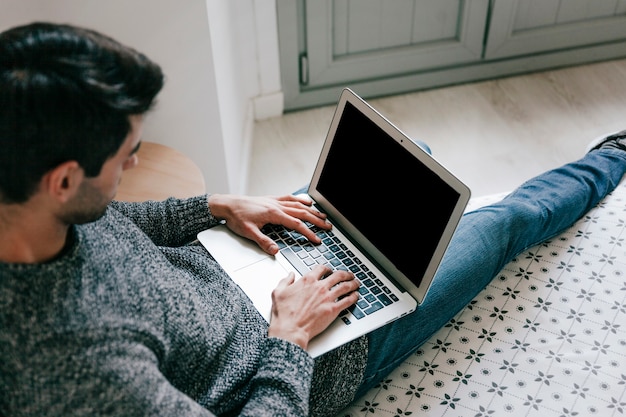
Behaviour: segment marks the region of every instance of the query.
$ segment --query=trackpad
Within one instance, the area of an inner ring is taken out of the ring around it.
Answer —
[[[286,277],[288,273],[280,263],[270,256],[254,264],[236,271],[230,274],[232,279],[241,287],[248,296],[264,318],[269,322],[271,315],[271,310],[272,304],[271,293],[278,284],[280,280]]]
[[[228,273],[232,272],[260,261],[272,257],[259,248],[256,243],[241,237],[232,232],[225,225],[220,225],[204,231],[198,234],[198,238],[203,245]]]
[[[236,235],[225,226],[221,225],[204,231],[198,234],[199,240],[234,281],[239,285],[252,301],[264,318],[269,322],[272,304],[271,295],[273,289],[277,286],[279,281],[287,276],[289,271],[273,256],[269,255],[259,248],[256,243]]]

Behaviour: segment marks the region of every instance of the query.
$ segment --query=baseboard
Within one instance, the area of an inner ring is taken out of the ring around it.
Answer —
[[[282,91],[256,96],[252,100],[254,111],[254,120],[262,120],[282,115],[284,110],[284,96]]]

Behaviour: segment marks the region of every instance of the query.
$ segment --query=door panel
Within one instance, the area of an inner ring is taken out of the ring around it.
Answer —
[[[445,0],[435,3],[425,3],[416,9],[414,0],[398,0],[384,4],[379,0],[363,0],[358,2],[356,7],[348,0],[335,0],[332,5],[333,54],[336,58],[350,54],[362,53],[435,41],[455,38],[457,34],[457,29],[459,9],[457,0]]]
[[[525,55],[555,50],[617,41],[626,39],[626,0],[570,0],[566,1],[556,0],[499,0],[494,2],[488,39],[485,52],[485,59],[500,58]]]
[[[307,75],[306,88],[312,88],[365,80],[385,78],[427,69],[477,61],[481,59],[483,38],[488,4],[487,0],[372,0],[315,0],[305,2]]]

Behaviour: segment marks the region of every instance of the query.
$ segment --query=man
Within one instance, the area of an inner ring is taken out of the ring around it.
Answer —
[[[274,291],[271,323],[267,325],[244,295],[201,246],[190,244],[197,232],[225,221],[227,226],[272,254],[278,249],[259,229],[267,223],[277,223],[299,231],[315,244],[320,240],[303,226],[303,220],[328,229],[325,217],[301,197],[248,197],[216,194],[181,200],[139,203],[112,202],[122,171],[136,166],[143,118],[161,88],[163,78],[159,67],[142,55],[96,32],[70,26],[39,23],[11,29],[0,35],[0,321],[0,415],[20,416],[275,415],[332,415],[377,383],[471,300],[509,260],[519,252],[560,232],[597,204],[619,182],[626,169],[625,132],[604,139],[580,160],[529,181],[501,202],[464,216],[426,300],[414,313],[314,360],[306,352],[308,342],[330,324],[339,312],[356,301],[358,283],[351,274],[318,267],[298,281],[288,275]]]

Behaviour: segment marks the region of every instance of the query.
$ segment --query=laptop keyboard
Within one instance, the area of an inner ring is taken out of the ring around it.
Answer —
[[[309,242],[304,236],[297,232],[288,230],[282,226],[274,225],[267,225],[261,230],[277,243],[280,251],[285,257],[302,275],[306,273],[318,264],[326,265],[334,271],[339,270],[352,271],[361,283],[359,290],[360,296],[356,304],[343,311],[340,316],[344,323],[350,324],[350,318],[346,316],[348,312],[358,320],[399,300],[397,296],[344,244],[338,236],[331,231],[324,230],[309,223],[309,228],[323,241],[317,246]]]

